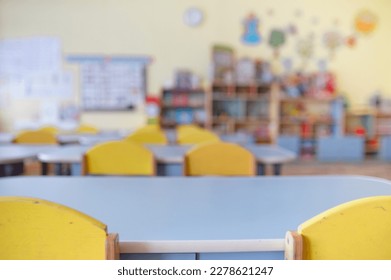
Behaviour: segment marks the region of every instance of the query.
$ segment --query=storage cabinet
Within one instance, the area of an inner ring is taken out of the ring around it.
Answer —
[[[211,89],[212,111],[212,116],[211,125],[212,129],[220,134],[245,133],[253,136],[257,142],[274,142],[275,138],[275,132],[273,128],[275,110],[273,110],[273,100],[276,89],[276,85],[270,84],[230,85],[226,85],[218,83],[214,83]]]
[[[312,154],[315,152],[318,138],[323,137],[330,136],[335,134],[338,126],[340,125],[334,114],[333,106],[336,99],[335,97],[325,97],[321,98],[309,97],[304,97],[288,98],[283,95],[279,100],[279,110],[280,114],[278,135],[289,136],[295,135],[299,137],[299,151],[303,154]]]
[[[351,110],[346,113],[346,135],[359,135],[365,137],[365,153],[370,154],[377,153],[379,149],[379,145],[382,138],[391,135],[391,114],[384,113],[377,109],[373,108],[366,108],[358,110]]]

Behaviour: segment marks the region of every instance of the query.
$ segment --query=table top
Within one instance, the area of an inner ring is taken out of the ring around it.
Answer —
[[[8,164],[22,161],[26,159],[36,158],[39,153],[43,152],[47,152],[47,153],[56,151],[60,147],[56,145],[31,145],[9,144],[5,144],[0,146],[0,164]]]
[[[279,163],[283,163],[294,160],[296,156],[294,153],[275,145],[261,145],[249,144],[243,146],[253,153],[259,163],[272,164]],[[78,146],[74,145],[70,146],[66,146],[60,147],[56,150],[43,152],[38,155],[39,160],[43,162],[81,163],[83,153],[91,146]],[[157,163],[176,164],[182,164],[183,162],[185,153],[193,146],[190,145],[145,145],[154,153]]]
[[[14,139],[14,135],[11,133],[7,133],[4,132],[0,133],[0,144],[7,144],[12,143],[13,139]]]
[[[286,231],[295,229],[304,221],[330,208],[352,200],[370,196],[383,195],[391,195],[391,182],[383,179],[359,176],[306,176],[229,178],[221,177],[100,177],[9,177],[0,179],[0,196],[23,196],[40,198],[63,204],[88,214],[107,224],[109,232],[118,232],[121,241],[128,240],[134,241],[153,240],[233,240],[256,239],[283,239]]]
[[[61,132],[57,134],[57,139],[60,144],[72,144],[91,145],[96,144],[100,142],[116,140],[120,140],[132,132],[134,130],[126,130],[122,131],[106,131],[96,134],[84,133],[66,132],[68,131]],[[0,144],[11,144],[16,134],[3,132],[0,135]]]

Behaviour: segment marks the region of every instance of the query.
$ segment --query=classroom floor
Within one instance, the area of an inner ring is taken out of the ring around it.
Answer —
[[[360,163],[326,163],[320,162],[313,160],[298,160],[294,162],[283,165],[282,175],[323,175],[327,174],[333,175],[337,174],[342,175],[362,175],[378,177],[387,179],[391,181],[391,163],[384,162],[374,159],[368,159]],[[269,171],[268,174],[272,174]]]

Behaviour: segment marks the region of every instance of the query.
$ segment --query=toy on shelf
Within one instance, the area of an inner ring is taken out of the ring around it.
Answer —
[[[234,51],[231,47],[222,45],[214,45],[212,48],[212,71],[213,69],[212,79],[214,83],[229,85],[234,83],[235,62]]]
[[[303,97],[318,98],[318,99],[334,97],[336,94],[336,81],[334,73],[329,72],[317,72],[313,73],[305,74],[301,72],[295,72],[297,73],[288,74],[282,77],[281,78],[281,88],[287,97],[295,98],[299,97]]]
[[[280,81],[281,85],[280,108],[279,135],[294,135],[299,137],[300,141],[299,149],[304,157],[309,157],[315,152],[316,144],[319,138],[336,134],[341,125],[342,121],[340,116],[343,110],[342,106],[337,106],[336,82],[335,77],[332,73],[321,71],[320,72],[308,73],[296,72],[298,73],[289,73],[281,77]]]
[[[174,127],[179,124],[187,124],[194,123],[208,128],[209,116],[208,118],[207,92],[201,88],[195,89],[173,88],[170,89],[166,88],[162,92],[162,102],[160,112],[160,120],[161,126],[167,128]]]

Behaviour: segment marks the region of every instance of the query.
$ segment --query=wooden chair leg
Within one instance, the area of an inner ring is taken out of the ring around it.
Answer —
[[[288,260],[302,260],[303,258],[303,239],[301,235],[294,231],[289,231],[286,233],[285,240],[285,259]]]
[[[108,234],[106,242],[106,259],[109,260],[119,260],[120,256],[119,242],[119,238],[118,234],[114,233],[109,233],[111,234]]]

